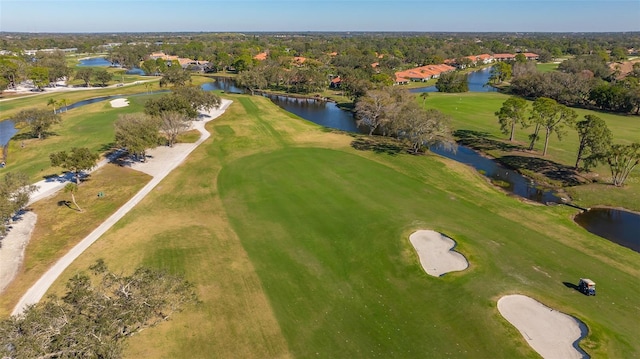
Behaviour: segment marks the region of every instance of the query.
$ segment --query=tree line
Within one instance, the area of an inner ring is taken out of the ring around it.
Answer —
[[[499,110],[495,112],[502,132],[509,137],[509,141],[514,141],[517,125],[523,129],[534,128],[529,137],[529,145],[528,150],[533,150],[535,143],[541,138],[541,132],[544,133],[544,144],[542,156],[546,156],[549,142],[551,135],[555,133],[559,141],[563,139],[567,128],[572,128],[577,131],[578,141],[575,169],[589,170],[600,163],[608,164],[612,177],[612,184],[616,186],[622,186],[631,172],[640,162],[640,143],[624,144],[613,144],[613,136],[603,119],[591,114],[585,115],[583,119],[578,121],[578,116],[575,111],[550,98],[540,97],[533,102],[530,110],[526,100],[517,96],[512,96],[505,101]]]
[[[493,78],[499,82],[511,79],[508,91],[513,94],[532,99],[543,97],[551,98],[565,105],[603,110],[614,112],[640,114],[640,63],[634,64],[631,72],[625,75],[614,69],[609,68],[606,58],[598,55],[586,55],[566,60],[560,64],[557,71],[542,73],[536,70],[535,64],[527,63],[502,63],[494,68]]]

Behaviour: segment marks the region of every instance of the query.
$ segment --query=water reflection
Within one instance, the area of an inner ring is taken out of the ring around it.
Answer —
[[[95,58],[91,58],[79,60],[79,64],[76,66],[81,67],[95,67],[99,66],[104,67],[108,67],[113,65],[111,62],[104,58],[101,58],[97,57]]]
[[[485,68],[472,72],[468,73],[467,77],[469,92],[495,92],[498,90],[491,86],[486,85],[489,80],[491,73],[491,67]],[[410,89],[409,91],[413,93],[434,92],[439,92],[435,86],[429,86],[425,87]]]
[[[530,179],[523,176],[516,171],[505,167],[494,160],[484,157],[472,149],[464,146],[458,146],[457,152],[446,151],[441,148],[434,146],[431,151],[440,155],[471,166],[482,173],[487,177],[495,184],[514,194],[527,199],[541,203],[562,203],[562,200],[555,193],[553,189],[543,187]]]
[[[603,208],[594,208],[590,210],[579,214],[575,218],[576,222],[590,232],[640,253],[640,214],[617,209]]]

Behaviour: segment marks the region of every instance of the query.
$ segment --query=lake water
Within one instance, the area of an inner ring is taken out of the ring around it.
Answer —
[[[7,144],[12,137],[17,133],[17,129],[15,129],[15,126],[13,122],[9,120],[5,120],[7,121],[0,121],[0,148]]]
[[[491,75],[491,68],[487,67],[480,70],[468,73],[467,78],[469,88],[469,92],[495,92],[498,90],[491,86],[486,85]],[[439,92],[435,86],[429,86],[425,87],[410,89],[409,91],[413,93],[434,92]]]
[[[640,214],[622,210],[605,208],[594,208],[575,216],[575,221],[590,232],[638,252],[640,252]]]
[[[112,66],[112,63],[106,59],[97,57],[96,58],[92,58],[79,60],[79,64],[76,66],[81,67],[107,67]]]

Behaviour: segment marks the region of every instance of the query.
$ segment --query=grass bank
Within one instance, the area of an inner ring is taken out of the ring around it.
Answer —
[[[564,179],[556,174],[570,171],[575,162],[578,144],[577,132],[571,128],[567,128],[567,133],[561,141],[554,135],[550,138],[547,156],[542,159],[543,138],[537,142],[533,152],[527,151],[528,139],[531,129],[516,128],[516,143],[509,143],[507,136],[501,133],[495,113],[509,96],[499,93],[468,93],[456,94],[433,93],[422,102],[427,107],[438,109],[452,117],[454,127],[459,138],[497,159],[522,170],[526,174],[541,180],[558,185],[563,183]],[[640,210],[640,204],[637,200],[640,196],[640,169],[636,169],[630,177],[625,188],[614,188],[607,183],[607,179],[610,175],[608,167],[600,166],[595,169],[595,174],[580,174],[599,181],[588,186],[574,186],[566,189],[579,204],[588,207],[598,204],[629,208],[637,211]],[[637,116],[628,116],[582,109],[574,109],[578,114],[579,120],[589,113],[604,119],[613,134],[615,142],[626,144],[640,140],[640,127]]]

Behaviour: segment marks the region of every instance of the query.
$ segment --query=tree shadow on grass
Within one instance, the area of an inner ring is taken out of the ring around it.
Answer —
[[[498,160],[505,165],[520,171],[525,170],[540,174],[551,180],[561,182],[563,186],[573,186],[581,184],[585,182],[585,179],[572,167],[541,158],[522,156],[502,156]]]
[[[354,149],[362,151],[372,151],[376,153],[385,153],[391,155],[395,155],[406,150],[402,145],[391,139],[382,138],[376,137],[356,137],[351,143],[351,145]]]
[[[457,142],[462,145],[467,146],[480,151],[498,150],[507,152],[512,151],[522,151],[526,149],[523,146],[494,139],[489,133],[480,131],[468,130],[454,130],[454,135],[458,140]]]

